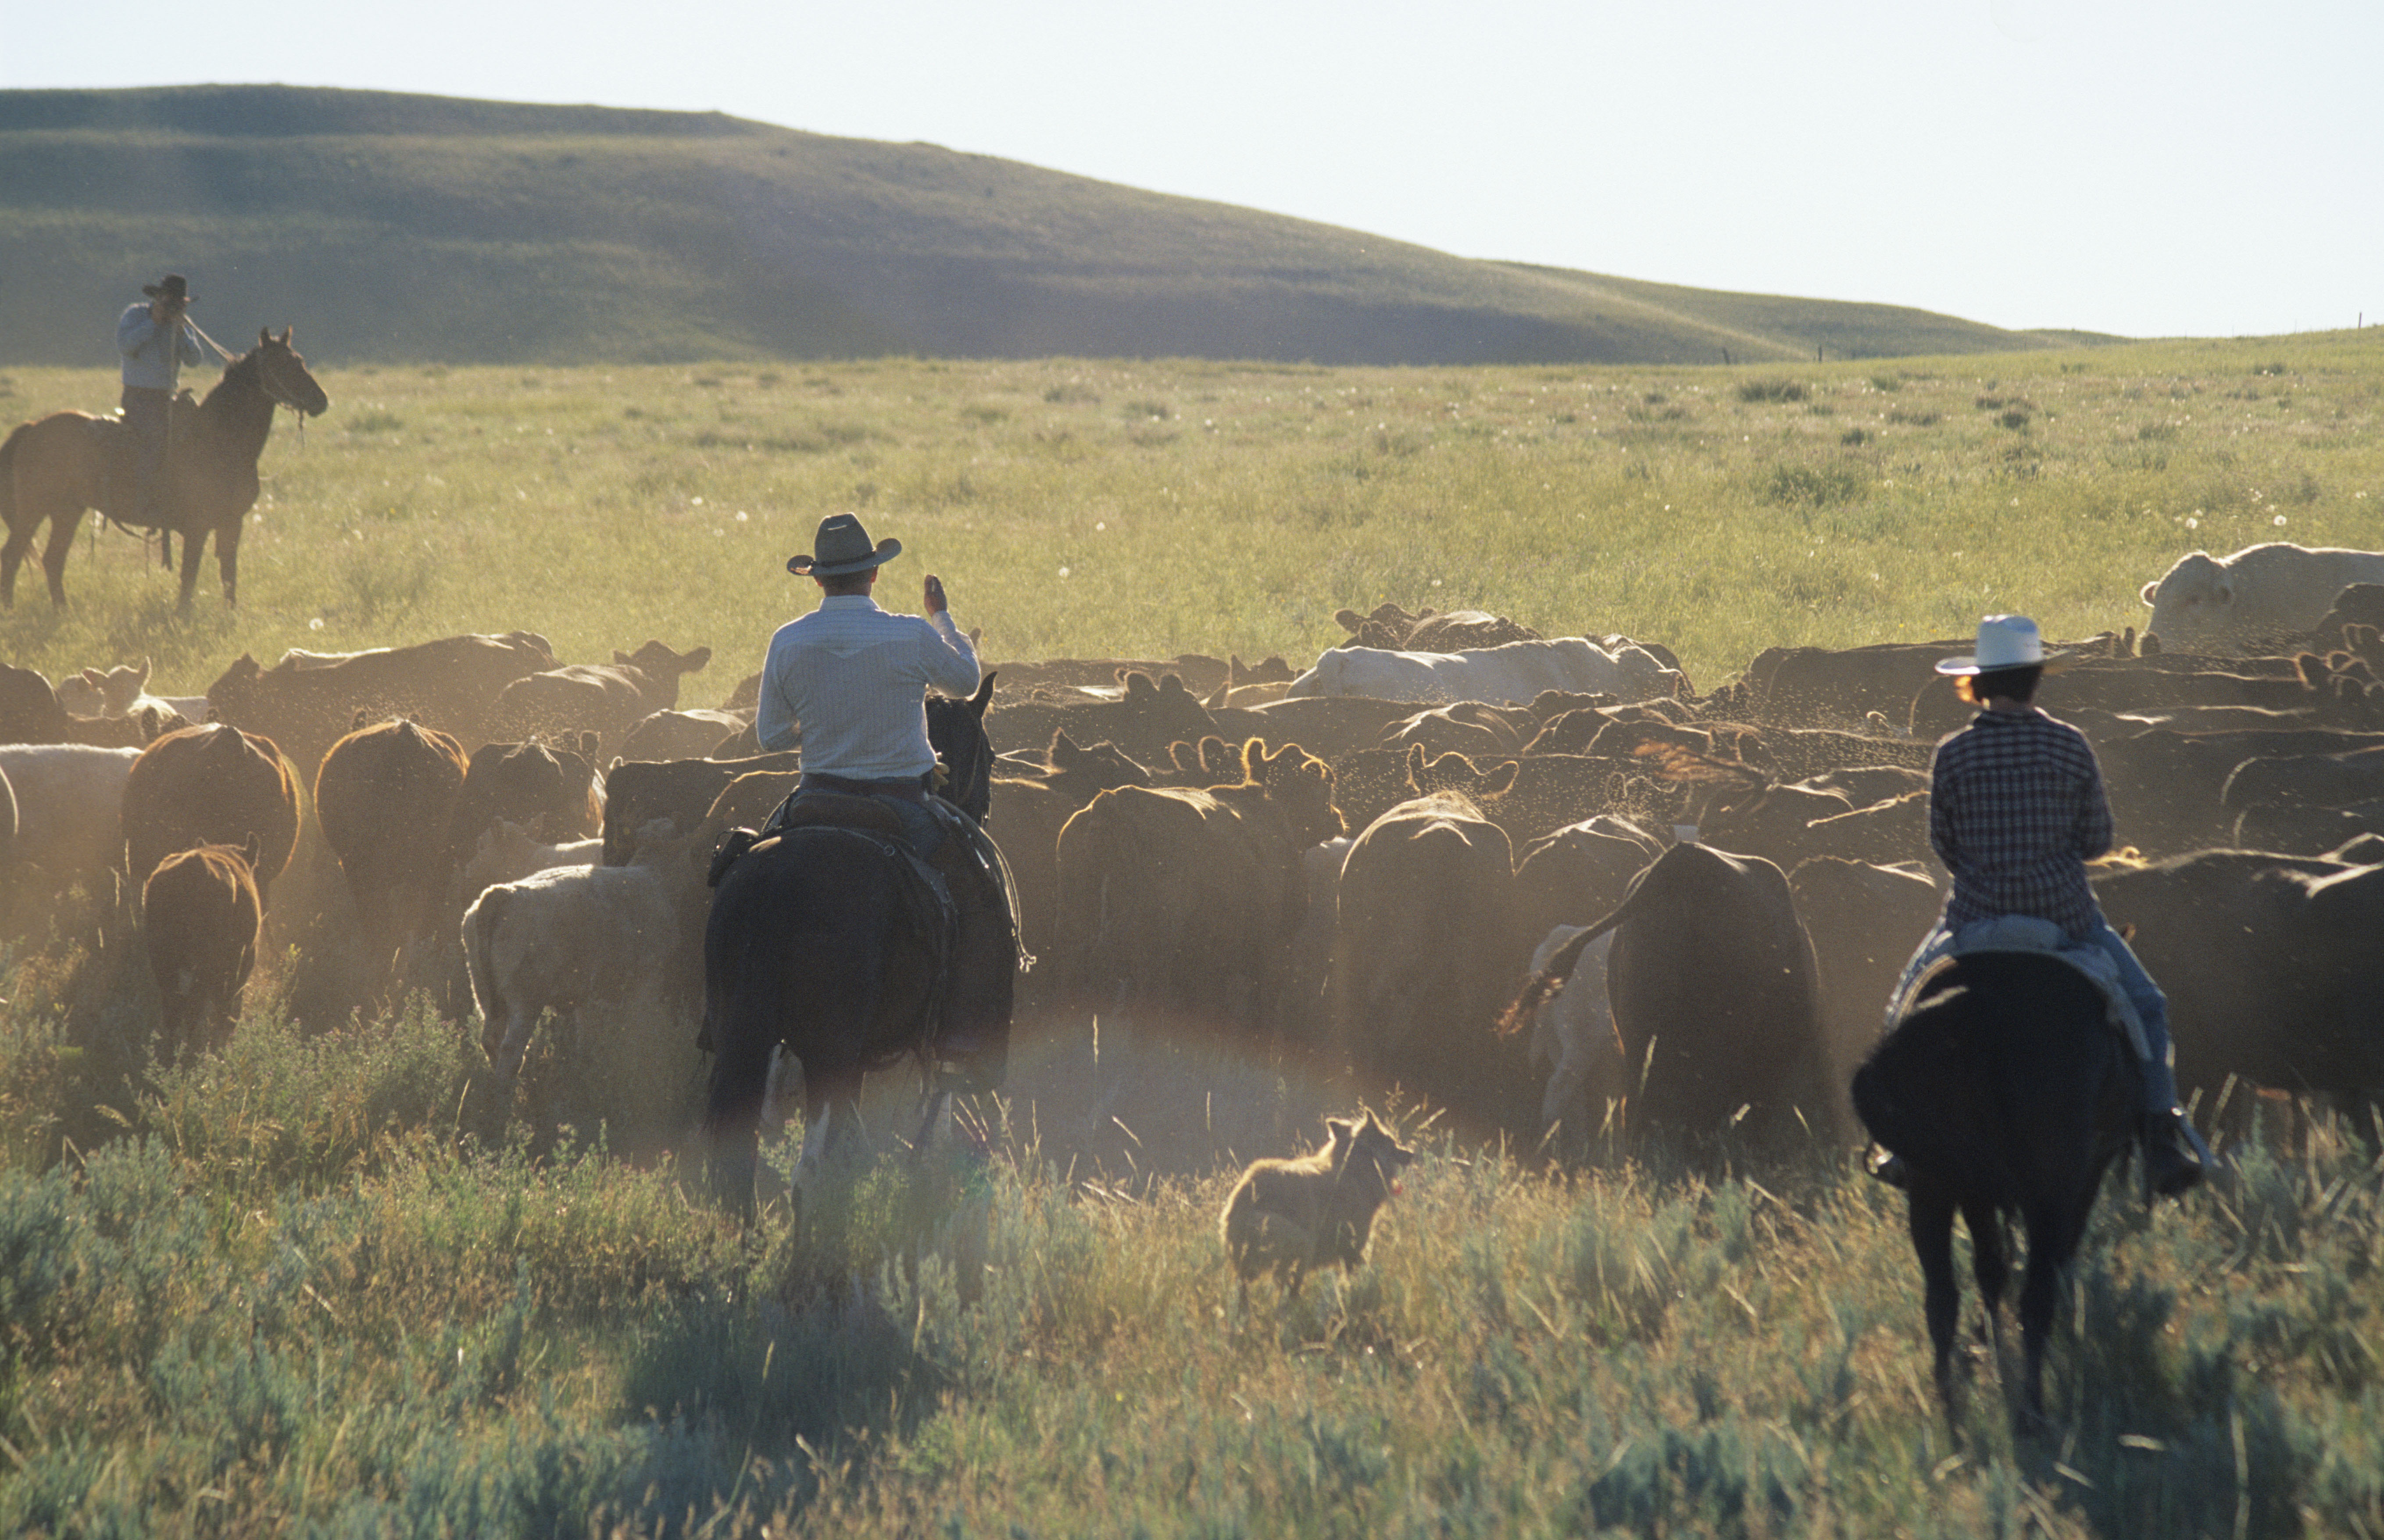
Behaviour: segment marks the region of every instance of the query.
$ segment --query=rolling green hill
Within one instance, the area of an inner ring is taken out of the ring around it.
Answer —
[[[1682,363],[1983,352],[2085,342],[2079,333],[2016,333],[1914,309],[1716,292],[1514,264],[1470,260],[1339,228],[1147,192],[937,147],[825,137],[715,115],[533,106],[275,85],[0,93],[0,363],[104,364],[109,318],[162,269],[190,274],[202,323],[229,346],[253,326],[295,322],[311,351],[340,361],[572,362],[820,356],[1189,356],[1364,364]]]

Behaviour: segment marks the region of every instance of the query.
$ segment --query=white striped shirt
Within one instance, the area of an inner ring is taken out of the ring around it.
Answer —
[[[929,619],[883,611],[868,595],[825,596],[818,609],[778,628],[769,645],[758,702],[756,729],[763,748],[778,751],[801,741],[804,771],[859,779],[893,779],[924,776],[937,762],[926,734],[925,694],[929,687],[957,698],[975,692],[981,674],[973,647],[946,611]]]

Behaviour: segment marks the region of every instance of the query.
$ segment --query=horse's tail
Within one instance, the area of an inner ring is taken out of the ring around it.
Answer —
[[[5,441],[0,441],[0,522],[13,526],[16,516],[15,464],[19,443],[31,430],[32,424],[27,423],[19,426],[10,432]]]

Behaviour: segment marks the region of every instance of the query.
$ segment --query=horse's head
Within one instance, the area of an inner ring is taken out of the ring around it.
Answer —
[[[257,361],[257,383],[267,396],[307,416],[319,416],[328,409],[329,398],[292,344],[293,327],[286,325],[278,338],[261,327],[257,348],[249,355]]]
[[[931,695],[925,702],[929,740],[949,776],[944,796],[981,824],[989,811],[991,772],[994,754],[982,722],[992,696],[995,674],[987,671],[975,695],[962,701]]]

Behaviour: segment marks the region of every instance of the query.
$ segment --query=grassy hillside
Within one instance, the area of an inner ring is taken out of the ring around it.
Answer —
[[[937,147],[829,138],[713,115],[540,106],[329,90],[244,86],[0,94],[0,363],[105,363],[108,317],[162,269],[192,275],[201,320],[226,344],[254,326],[292,322],[340,361],[577,362],[880,355],[1206,357],[1373,364],[1687,363],[1979,352],[2045,345],[2055,340],[1896,307],[1728,294],[1452,256],[1339,228],[1126,188]]]

